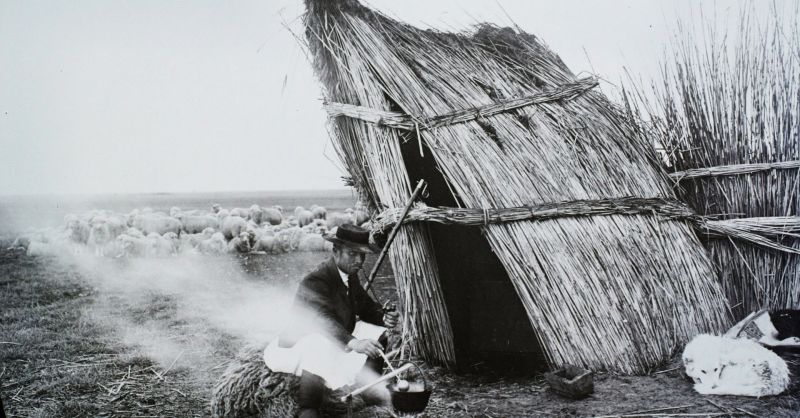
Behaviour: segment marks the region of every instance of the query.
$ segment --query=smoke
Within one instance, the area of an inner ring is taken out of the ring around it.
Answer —
[[[320,261],[324,254],[304,255],[305,260],[295,265],[291,263],[294,259],[280,261],[286,265],[281,274],[251,274],[243,268],[243,259],[227,255],[215,256],[188,254],[162,258],[113,258],[96,256],[86,246],[53,239],[50,246],[50,262],[65,263],[84,278],[93,289],[93,301],[84,313],[84,318],[111,332],[111,346],[118,344],[121,352],[144,356],[158,363],[162,370],[186,370],[205,388],[210,387],[222,371],[222,365],[245,345],[263,347],[290,323],[296,323],[298,312],[291,309],[296,282],[310,267]],[[264,258],[259,263],[270,263],[276,260]]]

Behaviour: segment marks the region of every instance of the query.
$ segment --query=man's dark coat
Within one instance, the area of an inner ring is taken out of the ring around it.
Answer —
[[[383,312],[381,306],[371,298],[367,294],[361,285],[356,274],[349,275],[347,288],[344,284],[333,257],[305,277],[299,285],[294,302],[294,315],[304,315],[300,312],[311,312],[314,317],[312,321],[316,326],[311,327],[307,326],[307,322],[301,320],[286,329],[279,338],[280,345],[284,347],[293,346],[300,338],[313,332],[322,332],[330,336],[344,346],[354,338],[352,334],[356,321],[356,315],[363,321],[383,326]]]

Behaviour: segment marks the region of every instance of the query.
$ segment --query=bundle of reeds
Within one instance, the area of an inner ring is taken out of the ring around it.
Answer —
[[[721,236],[705,242],[711,256],[720,271],[722,283],[737,320],[760,308],[800,308],[800,236],[796,227],[800,224],[800,53],[799,8],[795,7],[785,23],[776,9],[766,24],[758,21],[752,11],[743,13],[737,33],[713,32],[701,35],[685,29],[665,57],[662,81],[654,83],[655,100],[644,104],[653,121],[655,140],[663,144],[679,196],[699,214],[717,216],[730,226],[760,240],[748,241],[748,236],[738,237]]]
[[[297,415],[298,409],[297,399],[299,378],[291,374],[275,373],[266,366],[263,356],[265,347],[244,347],[230,363],[215,386],[212,394],[211,409],[213,418],[259,418],[292,417]],[[364,398],[356,397],[348,404],[343,403],[338,399],[345,393],[340,391],[329,392],[323,402],[322,410],[325,416],[341,416],[348,411],[355,411],[365,408]]]
[[[485,25],[472,34],[452,34],[409,27],[366,8],[354,0],[307,0],[307,39],[327,99],[338,113],[352,105],[407,115],[414,126],[387,127],[383,120],[366,121],[353,114],[331,119],[334,141],[358,188],[364,190],[374,210],[400,208],[412,189],[401,149],[404,143],[418,144],[420,154],[431,154],[455,201],[468,208],[489,209],[510,208],[554,202],[584,200],[589,201],[627,197],[674,199],[669,180],[660,168],[654,151],[634,132],[635,126],[600,93],[590,91],[564,98],[558,94],[579,82],[560,59],[531,34]],[[722,330],[728,323],[726,303],[708,258],[688,224],[656,214],[636,213],[561,218],[482,225],[486,238],[507,271],[552,366],[569,363],[627,373],[641,373],[663,361],[696,333]],[[428,361],[453,362],[451,329],[436,272],[436,263],[425,224],[413,223],[403,227],[391,253],[402,307],[418,350]],[[557,98],[516,107],[504,104],[544,93]],[[479,110],[497,103],[502,111],[484,116]],[[472,113],[474,117],[448,118]]]

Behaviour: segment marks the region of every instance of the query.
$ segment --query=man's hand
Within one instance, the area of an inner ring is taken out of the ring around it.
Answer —
[[[378,358],[382,352],[382,346],[378,342],[374,340],[364,339],[360,340],[354,339],[347,343],[347,347],[353,351],[360,353],[365,354],[372,358]]]
[[[400,316],[397,311],[388,311],[384,313],[383,320],[385,326],[390,329],[398,325]]]

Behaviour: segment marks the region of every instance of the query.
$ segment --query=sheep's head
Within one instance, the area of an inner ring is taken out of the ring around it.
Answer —
[[[713,387],[717,385],[720,379],[721,373],[725,366],[715,354],[716,353],[706,353],[708,354],[689,361],[688,364],[684,358],[684,362],[686,365],[686,374],[691,377],[695,384],[700,385]]]
[[[706,334],[702,334],[695,337],[685,348],[682,355],[682,359],[685,366],[685,373],[698,385],[704,385],[715,386],[718,382],[724,366],[721,357],[721,350],[724,338]]]

